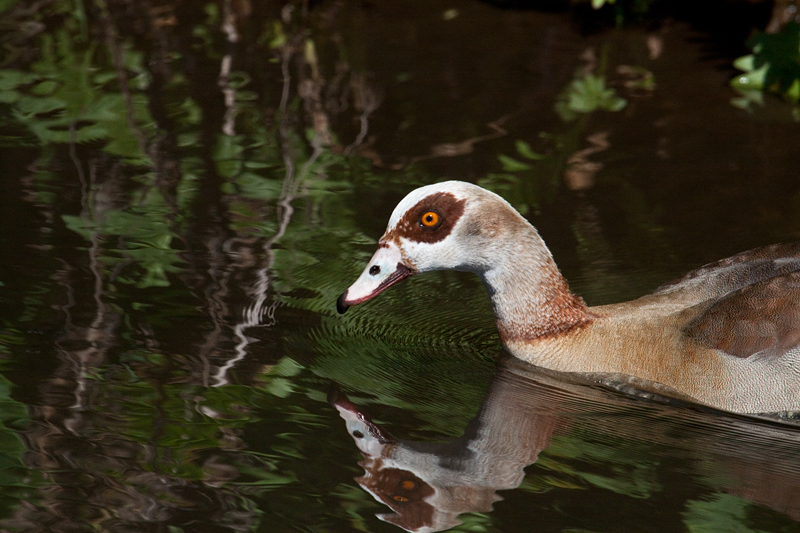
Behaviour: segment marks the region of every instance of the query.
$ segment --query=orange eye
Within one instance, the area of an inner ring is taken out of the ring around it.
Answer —
[[[438,223],[440,219],[439,214],[433,211],[428,211],[422,215],[420,221],[423,226],[427,228],[431,228],[435,227]]]
[[[395,495],[392,497],[395,501],[400,502],[406,502],[410,500],[407,500],[409,499],[399,495]]]

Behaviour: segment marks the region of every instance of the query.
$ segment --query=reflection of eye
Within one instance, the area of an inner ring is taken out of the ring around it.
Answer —
[[[396,495],[395,495],[392,497],[395,501],[400,502],[407,502],[408,500],[409,499],[402,496]]]
[[[440,220],[439,214],[433,211],[428,211],[423,214],[420,220],[421,225],[429,229],[434,229],[438,224]]]

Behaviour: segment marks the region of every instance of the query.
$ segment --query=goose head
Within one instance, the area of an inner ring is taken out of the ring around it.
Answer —
[[[449,181],[418,188],[407,195],[397,206],[390,217],[387,229],[379,241],[377,250],[358,279],[337,300],[337,310],[343,314],[349,307],[371,299],[395,284],[413,275],[427,271],[447,269],[474,272],[480,276],[493,298],[499,292],[524,288],[533,291],[548,277],[556,281],[562,279],[546,247],[536,231],[511,205],[498,195],[472,184],[458,181]]]
[[[469,220],[475,220],[486,191],[468,183],[450,181],[419,188],[408,194],[397,206],[391,215],[385,232],[379,241],[377,250],[357,280],[342,294],[337,302],[337,310],[343,314],[349,307],[371,299],[395,284],[413,275],[423,272],[443,269],[474,270],[480,261],[475,256],[475,224],[470,224]]]

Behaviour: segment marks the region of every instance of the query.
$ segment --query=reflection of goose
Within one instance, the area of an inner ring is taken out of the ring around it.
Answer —
[[[328,398],[346,422],[348,430],[365,459],[360,463],[366,473],[355,480],[378,500],[392,508],[395,514],[379,515],[381,519],[413,532],[441,531],[461,524],[458,515],[465,512],[488,512],[499,498],[494,491],[518,488],[524,477],[524,467],[536,461],[539,452],[547,447],[556,422],[556,416],[537,413],[537,405],[532,402],[513,402],[519,398],[521,381],[509,374],[509,380],[496,379],[478,416],[472,421],[462,437],[446,443],[429,443],[405,441],[394,438],[374,423],[340,392],[334,391]]]
[[[502,342],[513,355],[536,365],[557,371],[593,374],[664,394],[684,397],[724,410],[753,413],[800,410],[800,244],[767,247],[743,253],[700,268],[646,296],[630,302],[589,308],[570,289],[537,231],[502,198],[473,184],[451,181],[416,189],[403,199],[393,213],[377,251],[357,281],[338,299],[339,312],[365,301],[414,273],[451,268],[478,273],[490,294]]]
[[[501,362],[477,416],[468,425],[463,436],[447,442],[418,442],[398,439],[383,430],[337,389],[332,389],[328,399],[339,412],[362,455],[364,474],[355,480],[377,500],[392,508],[393,513],[377,515],[382,519],[412,532],[442,531],[460,524],[459,514],[473,512],[489,512],[495,502],[502,499],[495,491],[515,489],[522,483],[526,467],[537,461],[556,435],[560,440],[547,455],[559,456],[559,446],[567,448],[575,459],[555,470],[529,471],[532,478],[550,479],[555,475],[581,477],[580,466],[590,465],[584,479],[593,480],[598,491],[614,485],[638,487],[641,482],[627,477],[640,465],[653,465],[655,456],[663,460],[664,449],[679,458],[685,469],[695,468],[692,483],[710,488],[711,494],[701,496],[705,502],[730,493],[800,520],[800,451],[800,433],[793,429],[737,417],[708,413],[674,405],[651,403],[645,411],[637,401],[596,388],[552,378],[534,367],[507,357]],[[607,452],[625,442],[637,443],[635,451]],[[684,519],[690,521],[694,500],[685,501]],[[554,480],[551,487],[576,487],[575,482]],[[665,490],[674,499],[674,492],[653,481],[650,491]],[[571,433],[590,437],[585,443]],[[697,487],[685,491],[697,498]],[[603,478],[604,470],[619,478]]]

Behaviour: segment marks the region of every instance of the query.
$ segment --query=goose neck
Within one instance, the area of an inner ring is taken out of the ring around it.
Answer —
[[[558,269],[551,255],[537,234],[538,241],[511,247],[496,255],[491,267],[484,271],[481,276],[490,296],[501,337],[504,342],[515,341],[530,341],[561,334],[591,321],[591,315],[582,299],[571,292],[566,281]]]

